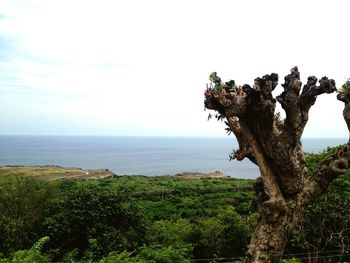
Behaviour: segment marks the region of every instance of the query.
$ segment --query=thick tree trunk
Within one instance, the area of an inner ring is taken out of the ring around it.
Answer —
[[[287,198],[280,192],[273,197],[267,195],[263,178],[259,177],[254,184],[255,194],[255,203],[260,216],[254,233],[251,239],[250,245],[248,247],[246,263],[251,263],[280,262],[285,247],[289,236],[295,228],[301,221],[303,217],[304,206],[300,202],[306,198],[301,195],[293,195]]]
[[[247,262],[251,263],[272,262],[280,262],[285,245],[285,238],[287,230],[283,224],[277,225],[272,224],[265,221],[266,222],[260,222],[257,226],[248,249],[247,255],[248,257]],[[286,216],[284,216],[277,221],[286,221]]]
[[[285,196],[278,192],[275,197],[267,195],[263,180],[259,177],[254,185],[256,198],[256,204],[260,217],[254,233],[247,251],[247,263],[274,263],[280,262],[282,257],[285,246],[292,232],[300,223],[303,218],[304,212],[308,205],[321,195],[326,192],[328,187],[334,178],[344,173],[348,166],[349,150],[349,146],[345,146],[334,154],[329,156],[321,162],[318,168],[311,177],[304,181],[302,190],[296,195],[289,195]]]
[[[247,253],[247,263],[262,263],[267,262],[276,263],[281,261],[284,249],[288,240],[288,238],[297,225],[301,222],[303,213],[297,208],[293,205],[294,209],[292,208],[288,209],[286,212],[282,213],[276,218],[273,219],[274,221],[262,217],[259,221],[251,240]]]
[[[273,262],[280,262],[282,255],[284,249],[286,244],[287,229],[284,224],[277,225],[269,223],[265,221],[263,222],[259,222],[256,228],[248,249],[246,262],[252,263]],[[283,222],[287,221],[287,216],[283,216],[277,220]]]

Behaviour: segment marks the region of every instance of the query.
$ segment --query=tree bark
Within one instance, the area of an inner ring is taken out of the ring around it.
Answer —
[[[295,227],[302,219],[302,213],[295,211],[288,211],[276,218],[274,222],[270,222],[265,219],[261,218],[252,237],[247,253],[247,262],[252,262],[256,263],[265,262],[280,262],[282,258],[283,252],[286,244],[288,240],[287,238]]]
[[[222,82],[215,72],[210,75],[210,82],[204,94],[205,98],[205,108],[217,111],[216,118],[220,120],[224,119],[227,126],[226,130],[236,136],[240,148],[234,152],[232,158],[240,160],[247,158],[259,167],[261,177],[257,179],[254,185],[256,206],[260,215],[256,229],[248,248],[246,262],[280,262],[286,244],[289,236],[302,219],[306,207],[320,196],[325,193],[333,179],[344,173],[348,167],[349,157],[349,144],[324,160],[312,175],[308,175],[305,158],[300,141],[303,131],[308,120],[308,113],[318,96],[325,93],[331,93],[336,90],[334,80],[324,77],[320,79],[318,86],[316,77],[310,76],[301,91],[302,85],[298,68],[294,67],[285,78],[282,94],[274,98],[272,92],[278,84],[278,75],[274,73],[255,79],[252,87],[246,84],[242,86],[235,85],[235,81]],[[345,103],[344,118],[350,130],[350,81],[337,97]],[[281,120],[279,113],[275,114],[276,102],[279,102],[286,113],[286,118]]]

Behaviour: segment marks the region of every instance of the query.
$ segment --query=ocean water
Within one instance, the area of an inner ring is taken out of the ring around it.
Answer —
[[[233,137],[208,138],[196,137],[129,137],[107,136],[0,136],[0,165],[57,165],[73,167],[80,167],[84,169],[107,168],[119,175],[172,175],[184,172],[207,172],[220,171],[227,175],[238,178],[256,178],[259,173],[257,167],[247,160],[239,161],[229,161],[229,153],[238,146]],[[303,139],[304,150],[308,152],[319,152],[327,147],[346,143],[347,139]]]

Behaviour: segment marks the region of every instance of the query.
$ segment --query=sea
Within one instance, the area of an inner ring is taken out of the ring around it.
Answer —
[[[79,167],[85,169],[94,169],[101,168],[108,169],[119,175],[144,175],[148,176],[171,175],[186,172],[201,172],[205,173],[219,171],[226,175],[237,178],[256,178],[259,174],[258,168],[248,160],[238,161],[229,161],[229,154],[238,147],[234,137],[140,137],[118,136],[20,136],[0,135],[0,165],[55,165],[71,167]],[[346,138],[329,139],[308,138],[302,140],[303,148],[306,152],[311,152],[315,153],[321,151],[329,146],[334,146],[346,143]]]

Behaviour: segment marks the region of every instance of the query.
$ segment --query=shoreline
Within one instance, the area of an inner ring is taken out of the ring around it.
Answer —
[[[28,176],[44,179],[50,181],[63,179],[76,180],[99,179],[116,176],[116,174],[108,169],[84,169],[77,167],[67,167],[56,165],[32,165],[28,166],[24,165],[5,165],[0,167],[0,175],[21,174]]]
[[[103,168],[95,169],[84,169],[77,167],[68,167],[56,165],[4,165],[0,167],[0,175],[21,174],[47,180],[49,181],[66,179],[73,180],[78,180],[101,179],[110,177],[123,176],[150,176],[148,175],[118,175],[112,171],[108,169]],[[170,176],[178,178],[191,180],[198,179],[236,179],[236,178],[226,175],[219,171],[216,171],[207,173],[197,172],[186,172],[178,173],[174,175],[153,175],[156,176]]]

